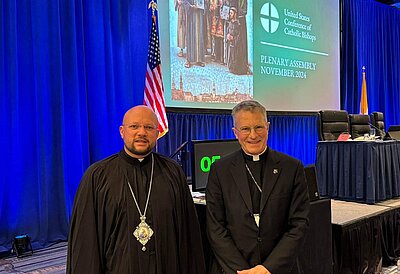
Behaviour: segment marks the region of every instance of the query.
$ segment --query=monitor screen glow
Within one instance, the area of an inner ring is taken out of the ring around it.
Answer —
[[[231,153],[240,149],[240,145],[238,141],[234,139],[227,140],[196,140],[192,141],[191,151],[192,173],[192,191],[205,191],[207,183],[209,171],[211,166],[214,162]]]

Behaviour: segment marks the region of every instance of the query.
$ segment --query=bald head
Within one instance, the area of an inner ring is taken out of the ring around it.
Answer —
[[[149,107],[142,105],[136,106],[128,110],[124,115],[122,124],[120,127],[120,133],[121,137],[124,141],[124,148],[127,153],[131,156],[135,158],[142,158],[149,154],[155,146],[157,138],[159,133],[158,128],[158,120],[156,114]]]
[[[152,120],[152,123],[158,126],[158,120],[156,115],[151,108],[148,107],[144,105],[139,105],[134,107],[133,107],[126,112],[123,118],[122,124],[124,125],[129,123],[132,119],[134,117],[143,117],[149,120]]]

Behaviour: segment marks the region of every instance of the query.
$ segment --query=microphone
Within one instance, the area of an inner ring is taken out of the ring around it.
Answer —
[[[379,134],[380,137],[383,141],[383,139],[387,140],[386,133],[386,132],[377,127],[370,123],[369,122],[370,127],[374,128]]]

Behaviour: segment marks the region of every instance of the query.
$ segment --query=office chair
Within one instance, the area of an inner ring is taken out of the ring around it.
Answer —
[[[318,123],[319,141],[337,140],[340,134],[345,132],[349,133],[349,117],[347,111],[343,110],[321,110],[318,114]]]
[[[380,136],[383,139],[385,136],[385,131],[384,116],[382,112],[372,112],[370,115],[371,119],[371,123],[375,129],[379,129],[377,130],[376,131],[376,136]]]
[[[364,134],[369,134],[370,132],[370,118],[368,115],[356,114],[350,114],[349,117],[349,122],[351,138],[353,139],[364,136]]]

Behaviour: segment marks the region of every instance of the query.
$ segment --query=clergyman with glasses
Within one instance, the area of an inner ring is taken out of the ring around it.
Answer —
[[[233,131],[242,148],[212,164],[209,175],[206,193],[207,209],[207,231],[210,244],[215,258],[212,262],[211,273],[244,274],[279,274],[296,272],[298,267],[296,260],[306,232],[308,228],[309,200],[303,165],[300,161],[268,147],[267,143],[270,124],[267,119],[266,110],[258,101],[242,101],[233,108],[232,113],[234,124]]]
[[[186,274],[190,273],[205,274],[205,267],[200,228],[192,198],[183,171],[175,161],[153,152],[159,133],[157,117],[151,109],[145,106],[136,106],[126,112],[119,130],[125,146],[120,152],[91,165],[83,176],[75,198],[69,237],[67,269],[67,273],[119,273],[146,274],[167,273]]]

